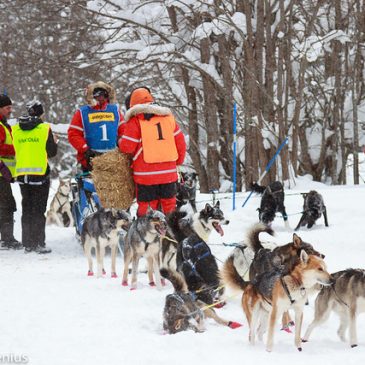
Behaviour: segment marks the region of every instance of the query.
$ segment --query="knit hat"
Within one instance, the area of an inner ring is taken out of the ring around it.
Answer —
[[[0,108],[7,106],[12,105],[12,101],[11,100],[7,95],[1,94],[0,95]]]
[[[149,91],[146,88],[142,87],[144,88],[139,88],[134,90],[131,95],[130,100],[130,107],[132,107],[135,105],[140,104],[144,104],[153,102],[154,100],[152,96]]]

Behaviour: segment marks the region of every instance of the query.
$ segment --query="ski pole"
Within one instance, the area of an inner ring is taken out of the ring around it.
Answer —
[[[233,201],[232,199],[233,204],[232,209],[235,210],[236,204],[236,199],[235,201],[236,195],[236,147],[237,143],[236,138],[236,116],[237,110],[236,103],[234,103],[233,114]]]

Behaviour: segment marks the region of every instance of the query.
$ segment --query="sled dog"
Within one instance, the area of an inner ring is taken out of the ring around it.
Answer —
[[[365,270],[359,269],[349,269],[341,271],[332,274],[334,282],[330,287],[323,287],[316,298],[314,319],[308,328],[303,338],[303,342],[307,341],[314,328],[323,323],[329,318],[331,312],[334,311],[340,318],[340,325],[337,332],[342,341],[346,342],[346,332],[348,329],[349,335],[350,347],[356,347],[358,343],[357,336],[356,323],[357,317],[361,312],[365,312]]]
[[[251,185],[252,191],[262,194],[260,208],[258,208],[259,214],[259,220],[265,224],[270,225],[274,221],[276,212],[281,213],[287,228],[289,227],[288,223],[288,219],[284,204],[284,188],[281,182],[277,181],[271,183],[266,187],[258,185],[256,182]]]
[[[183,277],[178,272],[169,270],[164,268],[160,270],[161,276],[165,278],[171,282],[175,290],[173,294],[169,294],[166,298],[163,314],[163,326],[164,330],[171,334],[191,329],[196,332],[200,332],[204,331],[204,317],[213,318],[217,323],[234,329],[241,326],[239,323],[225,320],[219,317],[212,308],[208,308],[204,302],[195,299],[195,297],[188,290],[187,285]]]
[[[259,223],[251,227],[247,234],[247,247],[242,253],[235,249],[233,253],[226,260],[222,269],[222,274],[224,278],[224,271],[229,272],[234,271],[245,280],[249,281],[255,284],[260,281],[263,275],[274,276],[278,273],[285,275],[290,273],[299,262],[302,249],[309,255],[317,256],[323,259],[324,255],[315,250],[312,245],[303,241],[300,237],[295,234],[293,236],[293,241],[287,244],[273,248],[267,248],[263,246],[259,238],[259,234],[265,232],[271,235],[275,234],[269,226]],[[260,282],[262,294],[267,295],[271,288],[270,280]],[[289,313],[285,312],[282,319],[283,328],[285,329],[291,321]],[[249,260],[253,256],[252,261]]]
[[[180,207],[190,202],[192,208],[195,214],[197,212],[196,203],[196,194],[197,178],[197,174],[195,173],[181,172],[181,181],[177,185],[177,193],[176,197],[177,209],[180,209]]]
[[[302,194],[304,199],[303,212],[302,216],[295,230],[297,230],[301,227],[306,225],[309,230],[315,223],[323,214],[324,218],[325,226],[328,227],[328,223],[326,207],[324,204],[323,197],[317,192],[313,190],[308,193]]]
[[[122,286],[128,286],[128,277],[129,265],[132,261],[132,270],[131,289],[137,289],[137,277],[139,260],[142,256],[145,257],[148,263],[148,270],[149,282],[151,286],[157,285],[158,288],[161,289],[160,264],[160,243],[161,237],[165,236],[167,228],[167,222],[164,214],[159,211],[148,208],[146,215],[142,216],[133,221],[131,226],[126,235],[123,246],[124,258],[124,268],[122,282]],[[153,276],[153,271],[155,275],[155,282]]]
[[[101,277],[105,273],[103,259],[104,261],[105,250],[106,246],[111,248],[111,277],[117,277],[115,265],[116,261],[117,246],[119,238],[118,231],[122,229],[127,231],[131,222],[131,218],[129,214],[122,210],[117,210],[113,209],[109,210],[101,208],[101,209],[87,217],[84,222],[81,236],[81,240],[86,257],[87,256],[89,268],[88,276],[93,276],[93,265],[91,251],[93,247],[96,253],[97,265],[97,277]]]
[[[317,256],[308,254],[302,249],[300,256],[299,262],[289,274],[284,275],[279,271],[267,272],[263,274],[253,283],[244,280],[239,276],[235,270],[230,270],[226,268],[223,273],[225,281],[228,285],[235,289],[243,290],[242,302],[242,306],[249,324],[249,340],[251,344],[255,344],[255,339],[256,333],[261,341],[263,336],[268,328],[268,333],[266,347],[267,351],[272,351],[274,335],[274,329],[278,318],[291,308],[295,310],[295,345],[300,352],[302,350],[301,343],[301,331],[303,312],[303,308],[309,295],[317,284],[326,285],[331,285],[331,276],[327,271],[326,266],[323,260]]]
[[[230,222],[225,218],[218,201],[214,206],[208,204],[199,212],[192,214],[178,210],[169,215],[167,219],[174,239],[178,242],[176,256],[176,263],[170,264],[166,267],[173,269],[175,264],[177,269],[184,277],[190,291],[197,291],[198,298],[206,303],[211,304],[215,298],[223,293],[222,289],[217,290],[220,286],[220,281],[218,267],[215,257],[211,253],[210,249],[207,243],[210,234],[214,230],[221,235],[225,235],[221,225],[226,225]],[[208,290],[200,290],[202,286],[208,287]]]
[[[71,210],[71,204],[69,198],[69,194],[71,190],[71,184],[70,180],[60,180],[59,187],[51,202],[50,207],[47,213],[46,220],[46,225],[55,224],[61,227],[72,227],[74,224],[74,222]]]

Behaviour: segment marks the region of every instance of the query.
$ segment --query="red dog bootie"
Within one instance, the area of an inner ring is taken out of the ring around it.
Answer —
[[[94,275],[93,271],[89,270],[87,274],[87,276],[93,276]]]
[[[230,321],[228,324],[228,327],[232,328],[230,329],[235,329],[240,327],[243,326],[243,325],[237,322]]]

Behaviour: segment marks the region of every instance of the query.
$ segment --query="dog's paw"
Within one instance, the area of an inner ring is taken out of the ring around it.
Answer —
[[[243,326],[243,325],[237,322],[230,321],[228,324],[228,327],[232,328],[230,329],[235,329]]]
[[[111,278],[117,278],[118,277],[116,273],[114,272],[112,273],[111,274]]]
[[[222,302],[218,302],[215,304],[214,305],[215,308],[219,309],[225,306],[226,304],[226,302],[224,301],[220,301]]]
[[[106,275],[106,272],[104,268],[102,270],[102,275]]]
[[[89,270],[87,274],[87,276],[94,276],[94,275],[93,271]]]
[[[156,286],[155,282],[151,281],[153,282],[149,282],[149,286],[151,287],[155,287]]]
[[[128,282],[125,280],[123,280],[121,285],[124,286],[128,286]]]

